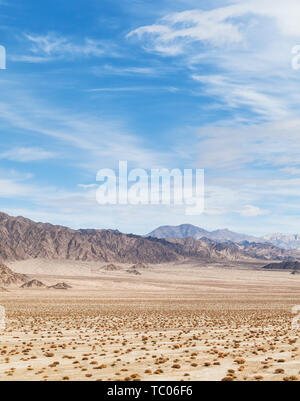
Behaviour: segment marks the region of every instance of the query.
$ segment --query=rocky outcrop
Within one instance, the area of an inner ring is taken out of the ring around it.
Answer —
[[[137,275],[141,275],[141,271],[140,273],[137,269],[131,268],[130,268],[126,270],[127,273]]]
[[[103,266],[101,269],[105,271],[118,271],[122,269],[120,267],[113,264],[110,264]]]
[[[297,272],[299,271],[300,273],[300,262],[296,261],[284,261],[286,262],[276,263],[272,263],[267,265],[263,267],[264,269],[273,270],[287,270]]]
[[[0,263],[0,285],[2,286],[19,285],[24,283],[28,281],[29,280],[28,276],[27,276],[23,274],[19,274],[14,272],[4,264]]]
[[[136,264],[132,266],[131,265],[131,269],[136,269],[134,270],[141,269],[149,269],[149,266],[146,264],[142,263],[138,263]]]
[[[46,286],[45,284],[38,280],[34,280],[36,279],[29,281],[23,284],[20,288],[45,288]]]
[[[52,286],[47,287],[50,289],[63,290],[67,290],[73,287],[68,284],[64,282],[60,283],[58,283]]]

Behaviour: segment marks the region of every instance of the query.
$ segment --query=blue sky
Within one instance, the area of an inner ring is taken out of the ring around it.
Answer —
[[[20,0],[0,1],[0,44],[7,50],[7,70],[0,70],[0,209],[7,213],[74,227],[116,228],[124,232],[147,233],[158,225],[190,223],[209,229],[228,227],[233,230],[259,235],[271,232],[298,232],[300,183],[300,117],[300,71],[292,68],[292,48],[300,42],[300,3],[295,0],[199,1],[187,0],[100,0],[77,0],[73,2]],[[206,173],[206,212],[199,216],[185,216],[184,208],[161,206],[99,206],[95,196],[96,174],[100,168],[117,168],[119,160],[128,160],[130,167],[204,168]]]

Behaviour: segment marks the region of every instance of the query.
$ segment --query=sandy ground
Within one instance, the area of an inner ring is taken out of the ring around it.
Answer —
[[[68,290],[31,289],[9,288],[9,292],[0,292],[0,304],[6,308],[7,318],[7,329],[0,334],[0,380],[223,380],[300,380],[300,349],[299,330],[292,329],[292,307],[300,304],[300,275],[293,276],[288,272],[262,271],[256,266],[203,266],[195,264],[160,265],[140,270],[141,276],[136,276],[126,272],[130,265],[120,265],[121,271],[109,272],[100,269],[104,264],[64,262],[51,262],[35,260],[15,263],[9,266],[18,272],[30,274],[30,278],[35,278],[49,285],[64,281],[73,287]]]

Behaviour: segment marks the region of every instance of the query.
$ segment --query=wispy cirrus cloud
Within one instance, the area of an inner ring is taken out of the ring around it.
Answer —
[[[260,21],[255,20],[251,17],[260,17],[273,20],[282,35],[295,37],[300,34],[299,22],[300,14],[300,3],[296,0],[290,0],[284,2],[277,0],[233,0],[229,4],[208,10],[194,9],[178,12],[168,14],[154,24],[140,27],[130,32],[127,36],[130,37],[136,36],[141,39],[145,39],[145,44],[146,48],[163,53],[169,54],[183,54],[192,50],[187,45],[199,42],[203,42],[211,46],[222,46],[225,44],[238,44],[246,41],[249,31],[257,22],[268,23],[266,20]]]
[[[214,125],[210,125],[200,128],[196,128],[196,132],[198,136],[198,144],[194,151],[194,156],[200,164],[207,168],[225,170],[243,169],[252,167],[254,172],[256,168],[261,168],[261,174],[264,174],[264,168],[282,169],[288,167],[297,167],[299,163],[300,141],[300,120],[296,118],[294,119],[289,119],[257,125],[218,126]]]
[[[243,216],[248,217],[255,217],[269,214],[269,211],[267,210],[263,210],[260,208],[256,206],[250,205],[246,205],[243,209],[238,212]]]
[[[117,66],[106,64],[103,66],[96,66],[91,69],[94,75],[99,77],[113,75],[111,76],[130,77],[137,77],[141,78],[154,77],[159,78],[175,72],[175,73],[179,71],[179,67],[174,65],[168,65],[160,63],[153,63],[148,66],[139,64],[135,66],[134,65],[122,66]]]
[[[104,51],[100,41],[96,41],[91,39],[85,39],[82,44],[74,42],[67,38],[56,34],[50,33],[46,35],[35,35],[25,34],[25,36],[32,45],[31,49],[32,53],[40,53],[45,54],[49,56],[54,55],[75,55],[94,56],[98,56],[103,55]]]
[[[160,22],[152,25],[140,27],[130,32],[127,36],[128,38],[136,36],[140,39],[146,38],[146,48],[168,55],[178,55],[186,52],[186,45],[196,42],[203,41],[213,45],[222,45],[226,43],[237,43],[242,41],[242,36],[237,26],[227,20],[229,16],[226,12],[207,11],[195,10],[190,10],[182,12],[170,14],[161,19]]]
[[[172,93],[176,93],[179,89],[175,87],[169,87],[149,86],[130,86],[128,87],[112,87],[94,88],[87,91],[92,92],[132,92],[155,91],[153,92],[160,91],[166,91]]]
[[[242,107],[245,107],[252,110],[255,113],[269,119],[282,119],[291,115],[291,112],[288,100],[280,97],[278,93],[278,88],[271,85],[267,87],[266,82],[260,84],[257,82],[248,82],[243,84],[233,77],[228,77],[220,75],[212,75],[204,76],[195,74],[190,77],[195,81],[201,84],[201,92],[205,91],[209,96],[217,98],[221,101],[220,108],[235,109]],[[195,91],[197,94],[197,90],[195,87]]]
[[[10,60],[15,61],[34,63],[39,63],[57,60],[58,59],[72,59],[80,57],[90,58],[91,57],[102,57],[106,55],[117,56],[118,53],[115,47],[115,45],[106,41],[97,40],[90,38],[81,39],[77,41],[73,38],[66,37],[55,32],[51,32],[46,34],[29,34],[25,33],[23,36],[28,46],[27,54],[14,54],[10,56]]]
[[[15,171],[0,169],[0,199],[11,199],[11,201],[15,203],[20,202],[27,202],[36,207],[47,208],[47,211],[65,213],[63,212],[74,213],[77,211],[83,211],[87,207],[97,206],[95,192],[95,190],[84,191],[80,190],[70,190],[56,186],[47,185],[41,184],[32,174],[21,174]]]
[[[36,64],[41,63],[45,63],[49,62],[54,61],[55,58],[53,57],[40,56],[28,55],[20,55],[14,54],[8,56],[9,60],[15,62],[20,62]]]
[[[284,3],[279,0],[234,0],[229,3],[225,1],[223,6],[212,7],[208,10],[194,9],[167,14],[151,25],[142,26],[130,32],[126,37],[139,40],[145,51],[167,57],[172,57],[173,61],[186,68],[186,74],[201,85],[195,87],[193,94],[203,96],[203,92],[215,100],[215,104],[229,110],[233,110],[234,115],[244,118],[247,111],[257,116],[257,120],[269,121],[276,119],[286,118],[295,114],[299,107],[300,98],[297,90],[300,80],[300,76],[291,69],[291,51],[293,46],[298,43],[300,35],[300,3],[295,0],[288,0]]]
[[[0,102],[0,123],[4,126],[19,130],[25,135],[33,134],[51,139],[59,144],[63,143],[68,145],[68,152],[64,152],[65,161],[95,173],[101,168],[114,166],[125,157],[134,165],[146,168],[154,166],[166,166],[170,160],[174,160],[176,156],[158,149],[154,149],[134,132],[129,129],[124,121],[118,120],[113,121],[91,112],[74,113],[69,110],[64,110],[31,95],[26,91],[14,89],[8,85],[6,102]],[[19,158],[34,157],[38,157],[37,152],[23,150],[19,151]],[[14,157],[13,153],[9,152],[6,157]],[[51,156],[47,153],[41,153],[42,156]]]
[[[134,74],[143,75],[155,75],[159,72],[158,71],[155,67],[137,67],[133,66],[123,67],[118,67],[107,64],[100,68],[98,67],[93,68],[93,72],[97,75],[109,74],[116,75],[136,75]]]
[[[16,147],[18,148],[13,148],[1,153],[0,154],[0,159],[4,159],[12,161],[21,162],[33,162],[50,159],[57,158],[57,154],[48,151],[40,148],[24,147]]]

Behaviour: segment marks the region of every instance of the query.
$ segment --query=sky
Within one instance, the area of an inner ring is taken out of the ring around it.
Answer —
[[[300,4],[298,0],[202,0],[76,0],[69,2],[54,0],[0,0],[0,45],[6,48],[6,69],[0,69],[0,210],[14,216],[21,215],[35,220],[77,228],[117,229],[123,232],[145,234],[161,225],[194,224],[210,230],[221,228],[257,235],[275,232],[299,233],[300,195],[300,69],[295,68],[296,45],[300,45]],[[161,205],[99,205],[96,200],[97,170],[105,168],[117,169],[119,160],[127,160],[130,168],[205,169],[205,210],[200,216],[186,216],[184,207]]]

